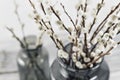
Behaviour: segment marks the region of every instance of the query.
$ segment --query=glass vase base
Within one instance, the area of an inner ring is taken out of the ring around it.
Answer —
[[[51,67],[51,72],[52,72],[51,76],[52,74],[52,80],[109,80],[109,76],[110,72],[108,71],[110,71],[108,66],[106,62],[104,60],[99,67],[99,69],[91,74],[83,76],[81,76],[85,78],[83,79],[84,78],[81,79],[69,76],[69,73],[64,72],[63,67],[63,65],[62,67],[57,59],[53,62],[53,63]],[[73,74],[74,77],[76,74]]]

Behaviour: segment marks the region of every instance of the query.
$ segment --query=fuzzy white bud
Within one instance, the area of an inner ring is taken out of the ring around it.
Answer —
[[[80,49],[76,46],[73,46],[72,49],[75,53],[76,52]]]
[[[47,30],[47,34],[50,35],[52,35],[52,31],[51,30]]]
[[[97,55],[93,52],[92,51],[90,56],[92,57],[95,57]]]
[[[91,44],[96,44],[97,43],[97,39],[95,37],[91,42],[93,43]]]
[[[90,62],[91,59],[90,58],[86,58],[85,56],[84,61],[85,62]]]
[[[94,67],[93,66],[93,64],[90,64],[90,68]]]
[[[97,54],[101,53],[101,50],[100,49],[96,49],[95,52]]]
[[[112,21],[116,20],[118,17],[117,15],[112,15],[111,18]]]
[[[110,34],[110,35],[113,39],[115,37],[117,33],[115,31],[111,31]]]
[[[61,49],[59,50],[58,51],[58,57],[68,59],[69,57],[68,53],[67,53]]]
[[[85,57],[87,55],[83,52],[79,53],[81,54],[81,56]]]
[[[102,58],[99,58],[99,56],[96,56],[94,59],[95,60],[98,59],[96,62],[96,63],[100,63],[102,61]],[[98,58],[99,58],[99,59]]]
[[[77,60],[76,56],[78,55],[75,53],[73,53],[72,56],[73,63],[74,62],[78,61]]]
[[[82,67],[84,66],[80,63],[82,62],[77,61],[75,64],[77,68],[78,67],[80,69],[84,68]]]
[[[109,39],[109,34],[107,33],[105,33],[103,37],[106,41]]]

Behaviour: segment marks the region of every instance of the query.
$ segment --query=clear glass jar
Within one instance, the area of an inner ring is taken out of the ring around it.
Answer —
[[[25,49],[21,49],[18,56],[17,61],[19,72],[20,76],[20,80],[50,80],[50,76],[49,63],[49,58],[47,50],[41,45],[38,46],[34,48],[28,48],[27,50]],[[33,39],[36,37],[32,36],[26,37],[28,41],[28,39]],[[33,45],[31,46],[35,45],[31,43],[32,44],[29,43],[28,45]],[[35,41],[33,40],[32,40],[30,41]]]
[[[107,64],[103,58],[103,61],[101,63],[97,65],[92,68],[86,69],[78,69],[80,70],[76,69],[78,70],[72,68],[68,66],[64,63],[63,63],[61,59],[57,58],[53,63],[51,67],[51,69],[52,75],[51,73],[52,77],[52,80],[109,80],[109,75],[110,73],[109,68]],[[70,51],[71,45],[67,45],[66,50],[68,52]]]

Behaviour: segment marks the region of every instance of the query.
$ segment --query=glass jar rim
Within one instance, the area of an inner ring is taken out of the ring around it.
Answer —
[[[95,67],[89,68],[77,69],[71,68],[73,67],[67,66],[58,56],[57,59],[58,62],[63,68],[73,72],[79,71],[77,72],[82,71],[95,70],[99,68],[104,59],[103,57],[102,60],[99,64],[98,62],[97,65],[93,66]]]

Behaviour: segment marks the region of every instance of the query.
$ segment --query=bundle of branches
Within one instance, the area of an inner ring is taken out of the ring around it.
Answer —
[[[98,23],[96,23],[97,20],[99,15],[105,4],[105,2],[104,0],[100,0],[100,2],[95,4],[98,6],[93,9],[94,15],[89,17],[92,17],[91,21],[93,21],[87,25],[88,24],[87,21],[88,17],[87,17],[88,6],[89,6],[88,0],[80,0],[83,2],[79,2],[79,3],[75,9],[77,14],[73,13],[76,18],[75,20],[72,19],[65,6],[68,4],[63,5],[63,3],[59,2],[58,2],[54,5],[50,4],[50,2],[49,0],[45,2],[41,1],[39,2],[40,8],[42,12],[40,13],[35,4],[33,1],[29,0],[30,3],[33,10],[34,15],[34,19],[36,23],[40,25],[41,29],[42,30],[46,32],[54,42],[56,46],[58,49],[58,57],[62,60],[63,60],[65,64],[76,69],[91,68],[102,61],[102,58],[110,53],[110,51],[117,47],[118,44],[120,44],[120,42],[115,42],[114,40],[115,36],[119,34],[120,32],[120,14],[119,16],[120,8],[120,3],[119,3],[114,7],[110,10],[106,17],[103,19]],[[56,26],[58,26],[68,33],[68,42],[73,44],[71,52],[69,53],[65,50],[65,46],[61,39],[60,39],[53,28],[54,25],[50,23],[52,23],[52,22],[49,17],[51,16],[54,16],[58,19],[55,21],[58,25]],[[67,26],[63,20],[64,20],[59,13],[59,10],[54,7],[57,6],[60,5],[63,10],[63,13],[61,14],[65,14],[68,19],[68,20],[72,25],[71,27],[67,27]],[[92,32],[92,30],[94,27],[94,32]],[[97,25],[97,29],[96,27],[95,25]]]

